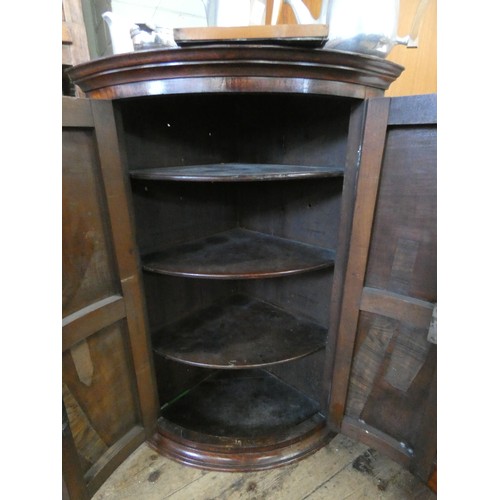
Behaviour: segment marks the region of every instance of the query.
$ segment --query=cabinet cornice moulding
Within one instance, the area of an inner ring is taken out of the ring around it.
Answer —
[[[179,93],[222,92],[276,92],[325,95],[334,94],[347,97],[364,98],[381,95],[404,70],[402,66],[379,58],[329,50],[246,45],[211,45],[202,47],[173,49],[160,49],[127,53],[99,59],[73,67],[69,71],[70,78],[90,97],[108,99]]]

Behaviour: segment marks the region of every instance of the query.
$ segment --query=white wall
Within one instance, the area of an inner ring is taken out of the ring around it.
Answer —
[[[198,27],[207,25],[205,8],[202,0],[82,0],[82,8],[84,15],[91,59],[112,54],[111,39],[108,28],[101,16],[105,11],[111,11],[118,16],[122,17],[129,24],[140,22],[151,22],[157,25],[167,27]]]

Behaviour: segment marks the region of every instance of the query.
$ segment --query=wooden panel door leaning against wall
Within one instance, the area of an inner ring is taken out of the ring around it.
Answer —
[[[111,102],[63,97],[62,167],[63,201],[63,268],[62,395],[64,408],[63,419],[63,477],[67,494],[72,499],[90,497],[111,473],[135,448],[152,434],[156,423],[157,407],[146,329],[142,290],[123,173]]]
[[[436,455],[436,346],[427,340],[436,299],[436,95],[425,95],[393,98],[377,98],[367,101],[365,130],[373,131],[376,122],[378,133],[367,134],[362,146],[359,177],[342,301],[338,311],[339,325],[333,380],[334,391],[330,402],[331,422],[348,435],[372,446],[404,464],[425,481],[429,477]]]

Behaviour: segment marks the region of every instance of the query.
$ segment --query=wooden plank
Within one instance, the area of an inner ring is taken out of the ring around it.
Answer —
[[[351,461],[366,449],[363,445],[353,443],[345,437],[341,435],[337,447],[322,449],[312,455],[311,460],[307,459],[294,465],[273,469],[267,472],[241,473],[232,473],[229,477],[213,472],[209,472],[171,493],[170,500],[183,500],[189,498],[230,498],[234,499],[257,498],[270,498],[282,500],[297,500],[305,498],[316,490],[319,485],[328,480],[350,465]]]
[[[437,125],[437,94],[425,94],[416,96],[403,96],[396,99],[391,99],[390,110],[389,112],[388,125],[420,125],[424,124]]]
[[[74,64],[79,64],[90,60],[86,31],[85,27],[81,0],[63,0],[62,4],[63,8],[63,19],[71,28],[72,39],[71,52],[71,56]]]
[[[426,341],[426,330],[413,328],[394,320],[395,332],[385,352],[384,358],[376,371],[373,383],[360,417],[364,421],[381,432],[381,441],[384,435],[390,436],[408,448],[412,448],[412,468],[423,459],[430,468],[436,450],[432,440],[432,435],[435,431],[435,422],[430,416],[428,426],[423,425],[427,415],[431,415],[435,410],[430,396],[433,391],[433,377],[435,373],[436,349],[434,345]],[[425,477],[429,474],[429,469],[421,474]],[[424,458],[430,454],[430,461]]]
[[[349,377],[349,390],[346,403],[345,414],[356,418],[360,417],[372,390],[388,347],[397,330],[397,322],[386,317],[369,315],[361,313],[359,319],[357,329],[357,334],[355,352]]]
[[[188,467],[161,456],[145,445],[138,448],[94,495],[93,500],[134,500],[139,499],[158,500],[167,498],[175,500],[213,498],[224,500],[253,499],[293,500],[316,499],[374,498],[396,500],[407,498],[417,498],[421,500],[435,500],[436,496],[408,471],[393,461],[344,435],[338,434],[327,446],[303,460],[294,464],[266,471],[239,473],[214,472]]]
[[[349,498],[358,499],[384,499],[391,500],[412,499],[427,500],[434,499],[435,495],[427,489],[426,485],[408,471],[383,454],[372,448],[369,448],[353,460],[352,465],[341,470],[328,481],[320,485],[312,494],[307,497],[308,500],[345,499]]]
[[[156,386],[152,365],[152,353],[146,320],[146,311],[142,282],[139,275],[139,259],[136,246],[131,207],[130,192],[126,189],[129,184],[125,174],[126,164],[118,135],[118,128],[114,119],[113,106],[111,101],[92,101],[91,104],[96,123],[96,136],[99,144],[106,145],[98,150],[102,166],[102,173],[108,204],[111,229],[116,255],[122,290],[126,305],[129,336],[142,420],[147,436],[153,435],[159,411]]]
[[[370,312],[385,316],[412,324],[418,327],[428,327],[431,321],[434,307],[433,303],[391,292],[367,287],[363,287],[359,309],[363,311]]]
[[[189,28],[174,28],[174,39],[179,46],[206,43],[219,43],[250,42],[254,43],[263,42],[270,44],[274,43],[278,44],[291,43],[302,46],[309,46],[320,47],[326,42],[328,35],[328,26],[324,24],[289,24],[267,25],[238,26],[224,27],[217,26]]]
[[[437,471],[435,463],[436,459],[437,441],[437,369],[435,369],[433,377],[425,407],[426,407],[420,431],[420,436],[415,445],[415,451],[416,459],[411,472],[413,472],[424,481],[429,481],[429,486],[435,493],[437,489]]]
[[[436,167],[436,125],[423,124],[419,125],[392,126],[388,128],[385,144],[383,174],[379,185],[377,209],[373,224],[370,252],[364,284],[370,287],[382,289],[432,302],[437,300],[436,270],[437,266],[436,221],[437,196]]]
[[[125,308],[125,303],[123,297],[115,295],[97,302],[79,310],[63,319],[63,333],[62,348],[63,352],[85,338],[125,317],[126,313]]]
[[[366,102],[352,104],[349,123],[348,140],[346,148],[345,173],[342,195],[336,262],[331,297],[328,342],[325,351],[325,358],[323,407],[326,407],[331,396],[329,389],[332,382],[334,355],[337,342],[337,334],[341,309],[344,286],[346,278],[346,270],[348,258],[354,208],[354,202],[356,190],[360,157],[360,150],[363,138],[366,110]],[[338,432],[341,428],[335,425],[330,419],[329,424]]]
[[[70,348],[62,355],[62,369],[63,381],[68,390],[62,393],[70,416],[72,430],[79,453],[88,457],[89,467],[104,453],[102,443],[106,448],[118,440],[138,422],[138,406],[136,400],[135,382],[130,373],[131,362],[126,335],[126,325],[122,322],[118,322],[89,337],[84,342],[88,347],[88,355],[83,359],[76,355],[76,361],[83,364],[79,372]],[[81,377],[82,372],[85,377],[82,383]],[[82,431],[80,441],[79,427]],[[92,367],[86,367],[91,363]]]
[[[134,426],[119,440],[110,447],[105,453],[85,474],[85,478],[88,482],[87,484],[88,490],[91,496],[93,495],[116,468],[134,451],[145,441],[145,432],[143,426]]]
[[[389,110],[389,100],[376,98],[368,101],[365,128],[364,146],[361,152],[359,178],[353,219],[355,223],[350,242],[350,250],[347,266],[343,300],[340,315],[332,385],[335,389],[330,402],[330,412],[332,423],[340,428],[345,408],[357,324],[359,313],[358,307],[362,291],[370,240],[385,141],[386,126]]]
[[[64,44],[68,44],[68,45],[73,43],[73,39],[70,26],[67,22],[63,21],[62,24],[62,43]]]
[[[62,127],[94,127],[94,120],[89,100],[64,96],[62,98]]]
[[[63,402],[62,442],[62,455],[63,495],[67,495],[68,500],[89,500],[90,496],[83,478],[83,473],[73,437],[69,426],[69,422],[65,407]]]
[[[75,397],[69,389],[67,385],[63,382],[62,390],[63,402],[66,408],[72,435],[81,467],[82,480],[83,482],[83,474],[105,453],[108,448],[107,444],[103,440],[90,418],[88,405],[83,402],[77,401]]]
[[[404,443],[399,442],[391,436],[387,435],[376,428],[367,424],[362,420],[346,416],[343,420],[341,431],[346,435],[362,443],[381,451],[389,457],[405,466],[409,466],[414,455],[413,450],[409,450]]]

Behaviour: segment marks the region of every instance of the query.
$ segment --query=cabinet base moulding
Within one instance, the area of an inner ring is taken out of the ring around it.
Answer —
[[[308,457],[326,445],[336,434],[327,428],[326,424],[323,419],[321,422],[316,422],[306,434],[292,436],[281,442],[267,446],[245,447],[243,442],[240,448],[229,446],[223,443],[219,445],[190,441],[159,427],[158,431],[149,442],[150,446],[159,453],[180,463],[202,469],[226,472],[248,472],[269,469],[286,465]],[[305,425],[310,425],[314,422],[308,421]]]

